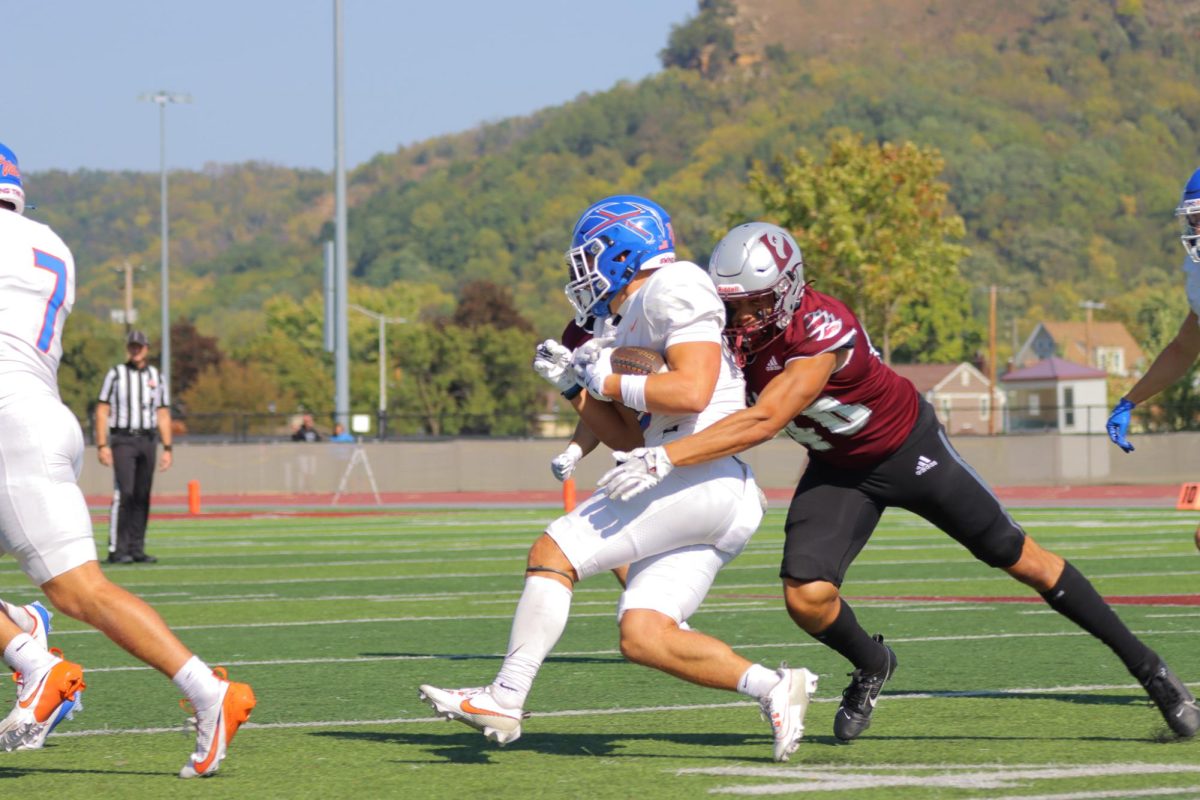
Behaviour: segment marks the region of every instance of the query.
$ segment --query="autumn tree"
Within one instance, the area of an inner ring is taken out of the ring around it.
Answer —
[[[210,367],[219,366],[223,357],[217,337],[201,335],[190,318],[183,318],[171,324],[172,380],[172,395],[181,396],[192,386],[199,374]]]
[[[968,286],[957,266],[968,251],[953,241],[964,237],[963,222],[947,207],[947,186],[936,179],[944,167],[937,151],[915,145],[865,142],[862,137],[842,132],[829,136],[826,160],[819,162],[807,149],[798,149],[793,157],[776,159],[770,167],[759,165],[751,173],[750,184],[769,216],[793,232],[805,255],[806,279],[849,304],[879,343],[886,362],[899,349],[925,362],[963,359],[968,353],[963,333],[971,328]]]

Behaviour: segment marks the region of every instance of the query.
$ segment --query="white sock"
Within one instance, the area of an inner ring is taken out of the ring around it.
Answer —
[[[740,678],[737,685],[737,692],[758,699],[769,693],[779,682],[780,676],[777,672],[757,664],[752,664]]]
[[[5,614],[25,633],[31,633],[36,625],[35,620],[32,614],[27,611],[25,607],[16,605],[0,600],[0,605],[2,605]]]
[[[492,695],[500,704],[510,708],[523,708],[533,682],[544,660],[554,647],[564,631],[569,614],[572,595],[572,590],[553,579],[531,576],[526,579],[525,586],[514,615],[507,655],[491,688]]]
[[[5,662],[14,670],[26,676],[36,675],[53,665],[57,659],[41,646],[27,633],[21,633],[12,639],[4,651],[3,656]]]
[[[216,703],[220,696],[220,680],[202,660],[193,655],[183,666],[172,679],[173,683],[185,696],[196,710],[206,709]]]

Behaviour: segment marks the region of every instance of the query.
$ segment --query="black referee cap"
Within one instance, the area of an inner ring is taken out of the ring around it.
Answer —
[[[149,341],[145,333],[139,330],[132,330],[127,337],[127,345],[149,346]]]

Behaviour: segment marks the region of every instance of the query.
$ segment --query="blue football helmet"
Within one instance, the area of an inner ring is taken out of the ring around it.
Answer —
[[[19,165],[16,156],[10,148],[0,142],[0,201],[12,203],[17,214],[23,214],[25,207],[25,198]]]
[[[674,261],[674,239],[669,215],[657,204],[645,198],[631,195],[616,195],[596,202],[583,213],[574,227],[570,249],[565,254],[570,277],[564,291],[577,313],[577,322],[591,316],[604,319],[612,313],[609,303],[613,295],[628,285],[638,271],[652,269]]]
[[[1180,203],[1175,212],[1176,218],[1180,221],[1181,229],[1181,240],[1185,249],[1193,262],[1200,263],[1200,169],[1197,169],[1192,175],[1184,188]]]

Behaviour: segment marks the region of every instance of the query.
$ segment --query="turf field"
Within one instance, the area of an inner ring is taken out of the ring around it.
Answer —
[[[850,746],[835,742],[831,725],[848,666],[794,628],[777,597],[782,511],[773,510],[747,551],[725,570],[692,624],[765,664],[807,665],[822,677],[804,742],[790,764],[773,764],[768,727],[742,696],[703,689],[624,662],[615,646],[616,581],[601,575],[577,590],[569,629],[536,684],[523,738],[502,750],[460,724],[437,721],[415,695],[420,682],[469,687],[491,681],[507,642],[509,618],[519,594],[525,550],[554,510],[504,508],[346,516],[155,519],[149,537],[159,565],[107,568],[114,579],[150,600],[197,653],[255,687],[260,703],[216,778],[186,783],[173,777],[193,745],[173,686],[94,633],[61,616],[51,641],[87,667],[86,712],[60,728],[41,752],[0,753],[0,784],[9,796],[87,798],[568,798],[694,798],[707,795],[802,795],[823,798],[1200,798],[1200,741],[1160,743],[1161,718],[1109,651],[1046,608],[1012,580],[973,561],[964,550],[913,516],[890,513],[850,573],[844,589],[868,630],[884,632],[900,659],[867,734]],[[1200,559],[1191,540],[1196,515],[1166,509],[1019,509],[1014,514],[1042,543],[1069,557],[1107,596],[1124,598],[1118,612],[1196,689],[1200,679]],[[35,596],[9,560],[0,569],[1,595],[25,603]]]

